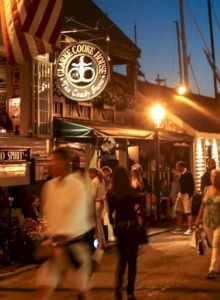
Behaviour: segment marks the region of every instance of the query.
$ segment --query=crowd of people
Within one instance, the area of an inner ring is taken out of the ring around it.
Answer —
[[[106,217],[117,241],[118,261],[115,277],[115,299],[120,300],[123,296],[123,283],[126,267],[128,267],[126,290],[128,300],[135,300],[135,281],[137,269],[137,258],[139,245],[147,241],[142,242],[140,238],[140,232],[144,231],[146,238],[146,227],[152,220],[152,215],[156,210],[157,200],[143,173],[141,165],[134,163],[130,171],[120,165],[113,170],[108,165],[99,169],[94,167],[89,168],[88,173],[83,172],[80,168],[78,153],[65,148],[58,148],[52,152],[50,162],[51,178],[45,182],[41,195],[31,192],[25,216],[17,204],[16,197],[11,200],[10,207],[2,189],[0,190],[1,212],[1,222],[0,227],[1,241],[8,238],[8,218],[10,209],[10,235],[12,235],[12,220],[16,220],[16,228],[32,241],[32,252],[39,261],[43,263],[38,272],[37,281],[37,300],[49,300],[54,290],[66,272],[77,272],[77,279],[78,299],[92,299],[89,282],[99,259],[97,253],[103,253],[108,242],[108,231],[105,230]],[[213,279],[220,270],[220,170],[216,169],[216,165],[214,159],[208,159],[207,168],[201,179],[202,202],[197,218],[193,222],[192,209],[195,186],[192,173],[188,171],[183,161],[177,162],[170,185],[165,177],[160,180],[160,196],[159,203],[161,216],[165,219],[176,218],[176,226],[174,233],[184,233],[184,235],[191,235],[193,231],[193,226],[198,226],[202,223],[212,250],[211,261],[207,278]],[[183,219],[185,215],[187,220],[187,227],[183,232],[184,226]]]

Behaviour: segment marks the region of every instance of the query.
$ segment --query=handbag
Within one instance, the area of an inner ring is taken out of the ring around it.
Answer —
[[[195,248],[197,251],[199,255],[205,255],[206,249],[206,244],[205,239],[200,228],[198,227],[197,226],[193,232],[191,240],[191,247]]]
[[[139,245],[147,244],[148,243],[148,239],[147,230],[146,226],[142,225],[138,225],[137,230],[137,241]]]
[[[142,209],[138,206],[137,205],[136,213],[137,231],[137,241],[138,245],[147,244],[148,242],[147,228],[146,223],[144,219],[144,214]]]

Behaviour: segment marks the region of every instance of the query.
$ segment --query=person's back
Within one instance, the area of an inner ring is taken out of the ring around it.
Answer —
[[[63,179],[63,182],[59,182],[59,178],[55,178],[45,183],[43,195],[44,194],[46,201],[44,208],[44,214],[46,218],[48,225],[48,230],[47,228],[49,234],[68,234],[72,236],[80,236],[94,227],[90,217],[91,213],[91,207],[89,203],[93,201],[88,198],[89,193],[82,178],[80,174],[74,173],[75,174],[70,174]]]
[[[91,195],[85,178],[74,168],[74,173],[70,173],[70,162],[74,165],[74,159],[77,159],[79,155],[71,153],[66,148],[58,148],[52,153],[51,166],[52,173],[55,178],[48,181],[44,184],[42,195],[42,199],[44,204],[43,209],[43,214],[46,220],[47,225],[46,236],[48,237],[43,243],[41,253],[47,253],[48,259],[39,270],[37,283],[38,287],[37,291],[38,295],[37,299],[49,299],[60,280],[67,271],[73,270],[77,270],[77,275],[78,283],[77,288],[79,292],[78,296],[82,298],[89,295],[89,279],[91,274],[92,264],[92,257],[91,248],[89,244],[88,235],[94,226],[94,221],[92,218],[92,204]],[[72,155],[76,155],[72,159]]]
[[[181,174],[179,179],[180,187],[180,191],[183,195],[184,194],[188,193],[190,197],[193,195],[195,187],[194,182],[193,175],[187,169],[185,172]]]
[[[126,289],[128,295],[128,299],[136,299],[134,296],[134,289],[137,263],[138,243],[138,234],[137,211],[140,206],[139,197],[135,197],[137,193],[133,194],[131,187],[129,176],[126,169],[119,166],[114,171],[112,179],[112,186],[107,195],[109,210],[109,218],[110,222],[114,227],[114,232],[117,239],[118,251],[119,258],[118,265],[116,272],[115,300],[122,300],[122,292],[123,278],[126,266],[128,264],[128,281]]]
[[[135,212],[134,207],[138,203],[138,198],[134,196],[134,190],[132,193],[132,190],[128,190],[126,194],[121,196],[118,196],[114,194],[113,190],[109,190],[107,195],[108,199],[109,207],[110,219],[110,223],[114,225],[118,223],[119,222],[127,221],[136,220],[136,216]],[[112,213],[114,211],[115,211],[115,216],[113,220]]]

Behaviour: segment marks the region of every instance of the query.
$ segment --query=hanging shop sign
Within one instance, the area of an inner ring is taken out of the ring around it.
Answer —
[[[106,86],[108,82],[110,71],[108,59],[103,51],[96,45],[92,43],[85,41],[81,41],[68,46],[61,52],[57,60],[56,70],[56,74],[57,86],[62,94],[69,98],[73,100],[80,101],[84,101],[93,99],[97,96],[103,91]]]
[[[30,160],[30,149],[0,149],[0,161],[26,161]]]
[[[106,152],[110,152],[115,149],[116,145],[116,143],[115,139],[111,137],[107,137],[106,139],[105,137],[101,145],[101,147],[102,151]]]

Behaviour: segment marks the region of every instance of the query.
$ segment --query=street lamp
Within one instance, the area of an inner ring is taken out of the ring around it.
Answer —
[[[160,219],[160,179],[159,172],[160,156],[160,152],[159,135],[159,131],[161,127],[161,125],[165,117],[166,111],[165,113],[165,108],[160,104],[156,104],[156,105],[152,107],[150,112],[151,120],[152,120],[155,127],[155,134],[154,138],[155,144],[155,164],[156,162],[155,169],[155,185],[156,203],[157,221],[161,220]]]
[[[177,91],[178,95],[182,96],[182,95],[186,94],[187,90],[186,86],[184,84],[180,84],[177,88]]]

